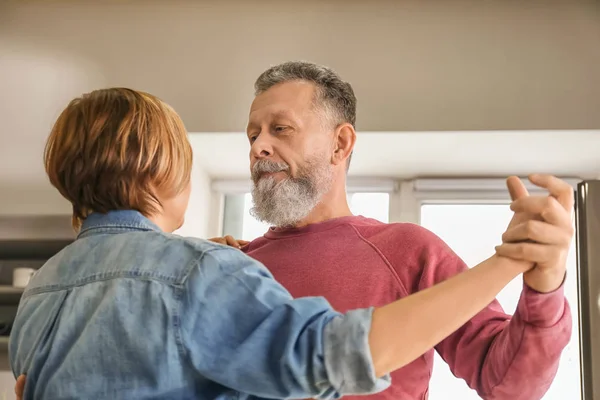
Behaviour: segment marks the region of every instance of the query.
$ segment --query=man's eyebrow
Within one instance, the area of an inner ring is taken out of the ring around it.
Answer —
[[[271,113],[268,115],[271,120],[279,118],[288,120],[293,121],[293,114],[289,112],[284,110],[279,110],[281,111],[276,111]],[[256,128],[260,127],[260,124],[252,120],[249,120],[249,121],[246,128],[247,131],[251,129],[252,128]]]
[[[277,118],[289,119],[293,119],[291,113],[287,112],[288,111],[277,111],[272,114],[272,117]]]
[[[260,124],[258,124],[253,121],[249,120],[246,127],[246,132],[248,133],[253,129],[260,128]]]

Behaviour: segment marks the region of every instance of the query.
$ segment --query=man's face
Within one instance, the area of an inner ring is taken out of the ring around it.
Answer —
[[[255,205],[252,213],[259,219],[277,226],[292,226],[307,216],[330,188],[333,171],[331,163],[331,156],[333,149],[333,138],[331,126],[327,122],[322,112],[314,107],[315,89],[313,84],[300,81],[295,81],[277,85],[256,97],[251,107],[247,132],[248,138],[251,145],[250,164],[254,188],[252,193]]]

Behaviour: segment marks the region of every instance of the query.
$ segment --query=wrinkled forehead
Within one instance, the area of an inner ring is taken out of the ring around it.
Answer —
[[[314,108],[316,89],[312,83],[301,81],[294,81],[279,84],[256,96],[250,108],[249,119],[249,123],[259,123],[265,119],[282,118],[295,119],[303,117],[310,113],[314,113]]]
[[[248,123],[249,127],[273,123],[289,123],[298,124],[304,117],[305,119],[304,113],[302,113],[290,108],[280,107],[271,107],[267,108],[262,108],[250,112]]]

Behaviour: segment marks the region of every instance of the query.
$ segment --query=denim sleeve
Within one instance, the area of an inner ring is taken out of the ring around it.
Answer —
[[[370,394],[386,389],[389,385],[389,379],[376,379],[372,363],[368,342],[372,309],[359,310],[343,315],[335,312],[324,298],[307,298],[293,299],[287,290],[275,281],[264,266],[235,249],[221,248],[206,253],[188,278],[179,316],[182,347],[194,368],[204,377],[222,385],[252,396],[272,398],[335,398],[348,394]]]

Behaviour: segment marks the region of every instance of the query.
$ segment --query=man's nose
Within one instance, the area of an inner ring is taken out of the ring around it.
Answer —
[[[262,134],[257,136],[255,140],[251,146],[251,157],[258,159],[263,159],[269,157],[273,155],[273,150],[272,145],[269,140],[267,135]]]

